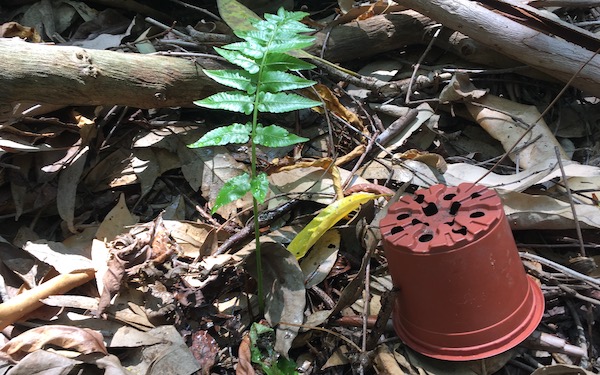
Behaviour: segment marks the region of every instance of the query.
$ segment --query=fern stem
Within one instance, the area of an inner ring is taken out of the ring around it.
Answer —
[[[258,216],[259,215],[258,200],[253,196],[253,213],[254,227],[256,255],[257,287],[257,291],[259,303],[259,313],[262,317],[264,313],[264,307],[265,303],[264,298],[262,264],[262,260],[260,238],[260,228]],[[259,97],[262,75],[262,62],[257,84],[257,90],[254,99],[254,105],[252,117],[252,129],[250,137],[251,149],[251,182],[257,178],[257,159],[256,144],[254,141],[256,134],[256,130],[258,122],[258,113]]]
[[[255,245],[256,251],[256,268],[258,277],[257,278],[257,289],[259,308],[259,312],[261,316],[264,314],[264,291],[263,287],[262,266],[261,246],[260,241],[260,231],[258,215],[258,201],[253,197],[254,220]]]

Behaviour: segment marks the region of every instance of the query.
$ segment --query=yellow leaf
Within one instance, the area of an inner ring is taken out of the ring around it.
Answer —
[[[254,29],[250,21],[251,18],[258,20],[262,19],[254,12],[238,2],[234,0],[217,0],[217,2],[219,13],[224,22],[234,31],[248,31]]]
[[[303,257],[307,252],[325,232],[351,212],[358,208],[362,204],[381,196],[370,193],[356,193],[333,203],[321,211],[292,241],[288,246],[288,250],[299,259]]]

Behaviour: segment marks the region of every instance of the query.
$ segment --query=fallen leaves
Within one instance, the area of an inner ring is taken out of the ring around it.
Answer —
[[[49,345],[57,346],[63,349],[71,349],[81,354],[98,353],[108,355],[107,350],[103,342],[103,338],[101,334],[95,331],[84,328],[82,329],[70,326],[48,325],[50,326],[39,327],[31,329],[23,333],[12,339],[0,349],[3,357],[15,363],[26,356],[27,354],[43,348]]]

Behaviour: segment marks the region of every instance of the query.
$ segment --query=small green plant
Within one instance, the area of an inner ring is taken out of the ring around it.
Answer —
[[[280,7],[276,15],[265,14],[265,20],[252,20],[253,30],[234,32],[243,41],[234,43],[215,49],[217,53],[230,62],[244,69],[234,70],[203,70],[206,75],[221,84],[237,90],[222,92],[194,102],[198,106],[214,109],[221,109],[251,115],[251,120],[244,124],[235,123],[212,130],[188,147],[192,148],[250,142],[251,156],[251,174],[245,173],[226,182],[219,192],[212,208],[213,214],[219,207],[236,200],[250,192],[253,198],[254,225],[256,248],[259,303],[261,314],[264,310],[264,298],[262,280],[262,267],[259,237],[258,204],[264,202],[268,191],[268,182],[266,174],[257,172],[257,145],[269,147],[284,147],[309,140],[298,136],[277,125],[264,126],[257,121],[260,112],[281,113],[322,105],[321,103],[293,93],[285,93],[285,91],[309,87],[316,83],[288,72],[314,68],[314,66],[288,53],[310,46],[315,38],[301,34],[312,30],[299,21],[309,14],[302,12],[289,12]]]
[[[274,334],[274,330],[267,326],[257,323],[253,323],[249,333],[250,341],[251,361],[259,366],[262,372],[267,375],[298,375],[296,362],[282,356],[276,352],[273,346]]]

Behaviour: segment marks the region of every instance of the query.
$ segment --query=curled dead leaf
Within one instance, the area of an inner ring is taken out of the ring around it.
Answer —
[[[15,363],[26,356],[29,353],[42,349],[48,345],[52,345],[60,347],[64,349],[72,349],[82,354],[101,353],[108,356],[107,350],[103,341],[103,337],[99,332],[86,328],[82,328],[60,325],[52,325],[34,328],[23,333],[12,339],[0,349],[7,359]]]

